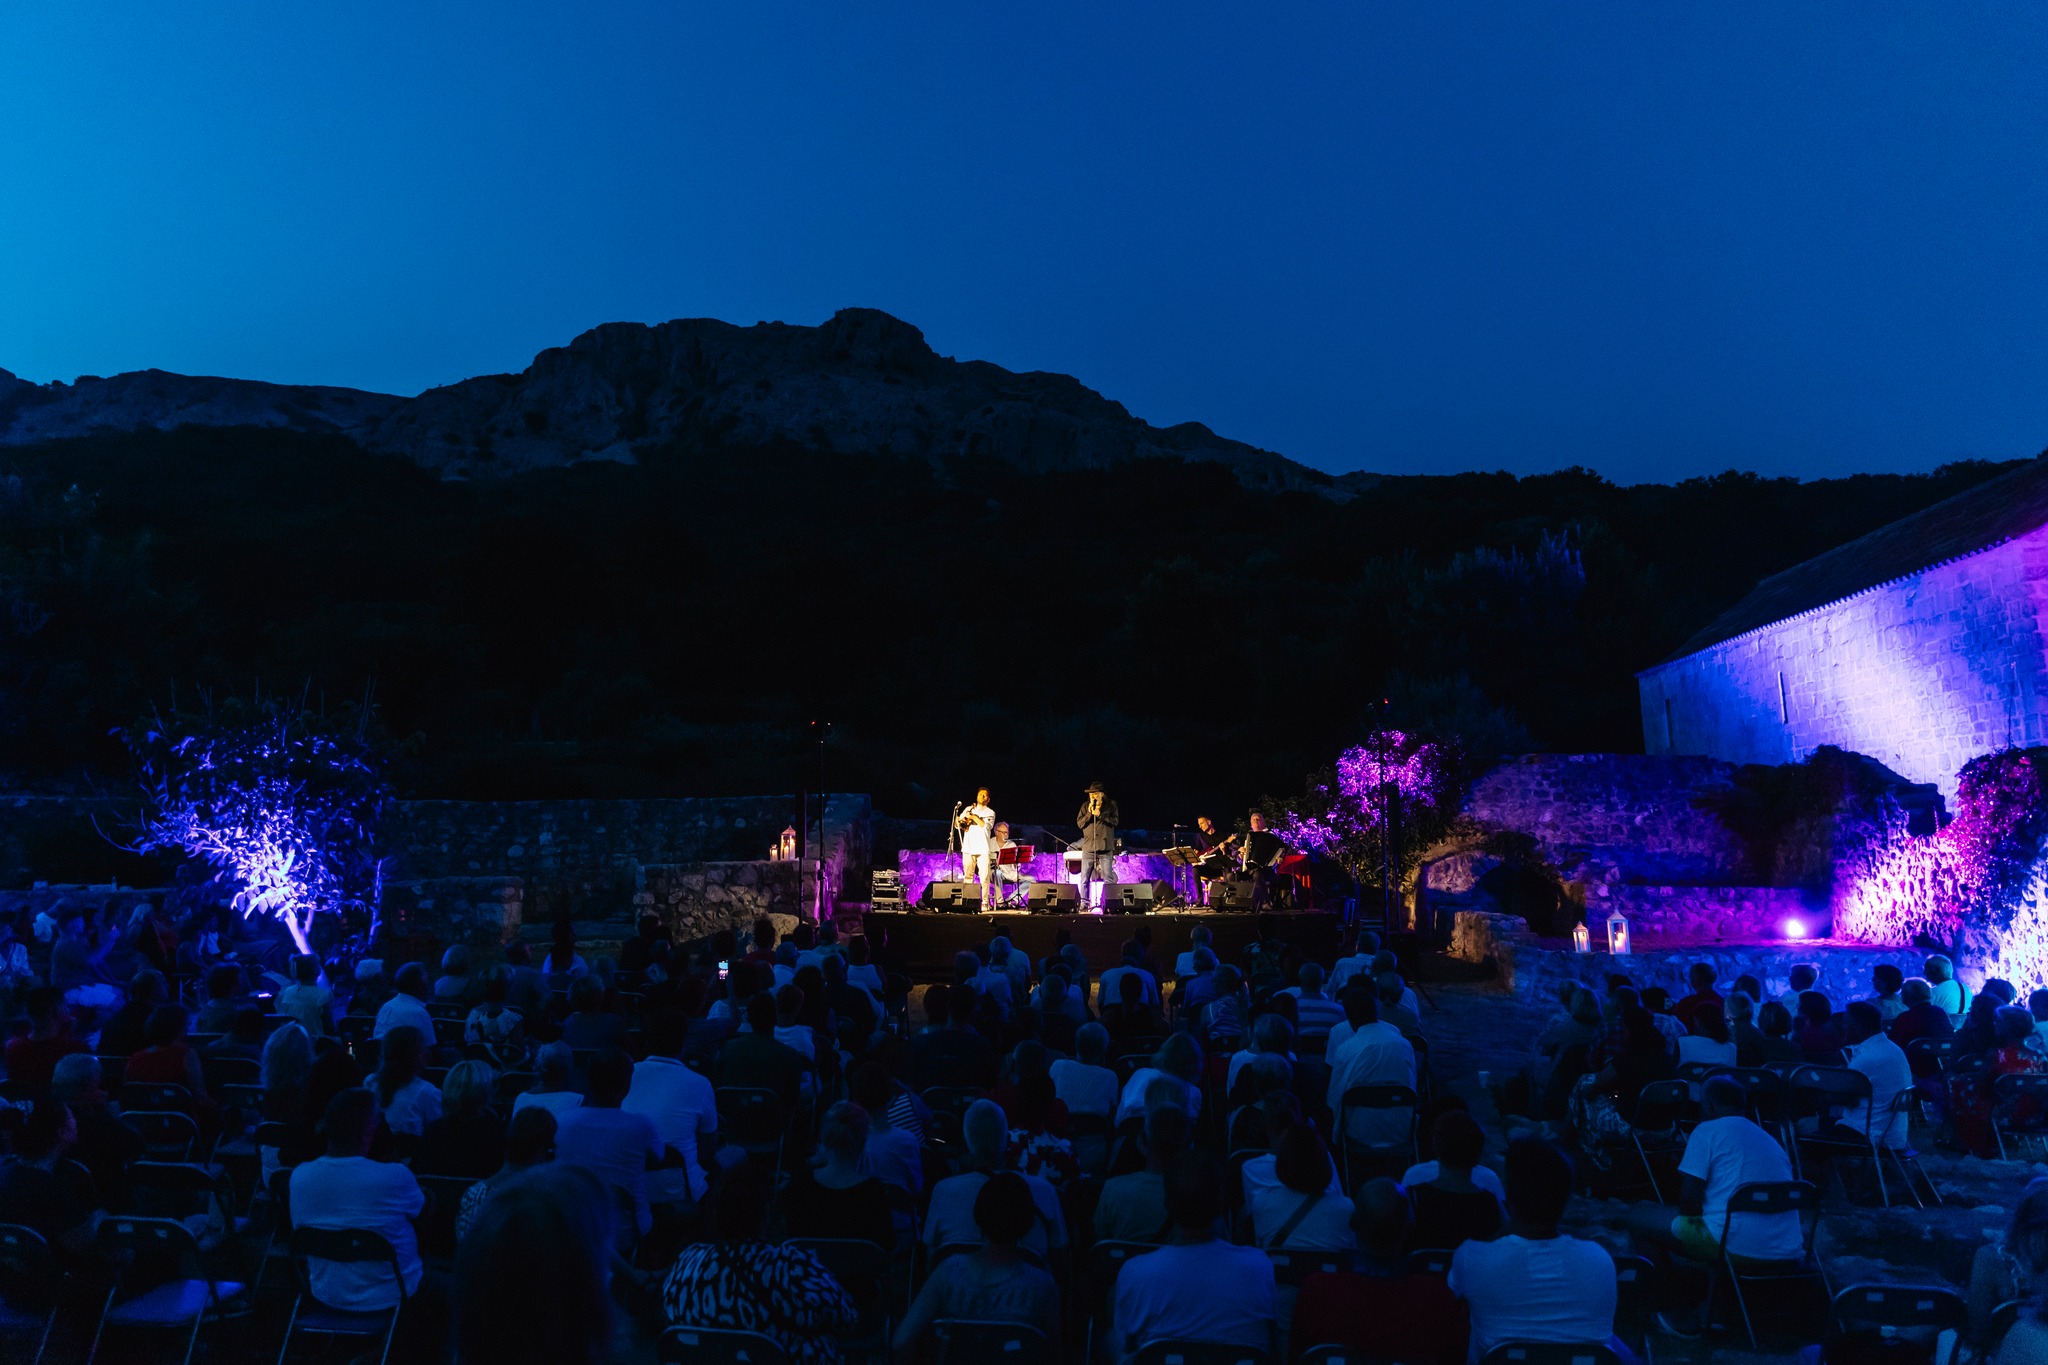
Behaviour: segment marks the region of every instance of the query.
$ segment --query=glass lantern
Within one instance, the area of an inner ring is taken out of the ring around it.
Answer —
[[[1576,952],[1583,954],[1590,952],[1590,936],[1588,926],[1582,921],[1573,925],[1572,934],[1573,943]]]
[[[780,836],[779,843],[779,860],[785,861],[794,860],[797,856],[797,834],[793,827],[786,827]]]
[[[1626,955],[1630,952],[1629,939],[1629,923],[1625,916],[1617,909],[1607,920],[1608,951],[1615,955]]]

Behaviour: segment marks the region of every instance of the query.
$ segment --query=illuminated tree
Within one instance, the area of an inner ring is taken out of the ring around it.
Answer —
[[[302,952],[313,952],[313,924],[323,915],[354,927],[364,942],[374,936],[382,869],[374,850],[376,826],[390,792],[384,778],[384,750],[368,705],[346,707],[333,716],[310,710],[301,702],[232,699],[194,712],[152,713],[123,733],[144,795],[134,852],[173,851],[208,862],[237,886],[233,908],[246,917],[268,916],[284,925]]]
[[[1314,779],[1304,796],[1274,807],[1275,829],[1289,846],[1336,860],[1362,882],[1378,881],[1384,852],[1396,886],[1401,883],[1423,848],[1440,838],[1457,814],[1465,783],[1465,766],[1460,751],[1451,744],[1390,728],[1340,755],[1333,768]]]

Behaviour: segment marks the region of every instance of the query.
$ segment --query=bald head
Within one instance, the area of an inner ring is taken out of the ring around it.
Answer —
[[[1361,1248],[1374,1258],[1384,1261],[1396,1260],[1405,1255],[1412,1225],[1412,1211],[1408,1200],[1397,1183],[1388,1177],[1377,1177],[1365,1183],[1355,1197],[1353,1226]]]

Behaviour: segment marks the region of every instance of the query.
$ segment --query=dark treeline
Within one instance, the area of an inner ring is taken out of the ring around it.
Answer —
[[[0,461],[0,763],[33,779],[120,778],[125,761],[108,733],[150,706],[263,687],[354,699],[370,681],[390,731],[416,739],[396,776],[409,794],[479,798],[734,793],[816,785],[815,720],[831,721],[827,784],[872,792],[892,814],[932,815],[982,781],[1019,817],[1066,821],[1090,778],[1112,785],[1130,823],[1151,826],[1289,791],[1374,725],[1374,700],[1389,696],[1393,724],[1456,730],[1481,749],[1639,749],[1634,671],[1663,657],[1764,576],[1980,481],[2006,466],[1958,464],[1928,476],[1867,476],[1805,484],[1733,474],[1671,486],[1618,487],[1586,473],[1385,478],[1350,503],[1246,491],[1219,467],[1156,463],[1053,476],[796,450],[685,450],[492,482],[448,483],[342,440],[268,431],[192,429],[19,448]]]

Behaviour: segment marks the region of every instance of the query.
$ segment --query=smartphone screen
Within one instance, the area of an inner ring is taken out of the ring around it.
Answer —
[[[728,978],[730,962],[722,960],[717,965],[717,973],[718,979],[722,981]]]

